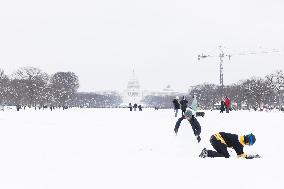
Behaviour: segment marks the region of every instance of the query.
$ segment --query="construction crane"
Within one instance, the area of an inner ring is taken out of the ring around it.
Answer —
[[[198,60],[200,60],[202,58],[215,57],[219,57],[220,63],[220,73],[219,78],[220,76],[220,84],[222,89],[224,87],[223,78],[223,61],[224,57],[228,57],[230,61],[231,55],[229,54],[225,54],[223,50],[222,46],[220,46],[218,47],[220,52],[219,53],[218,55],[203,55],[205,54],[198,55]]]
[[[219,57],[220,63],[219,67],[220,73],[220,83],[221,89],[223,92],[224,84],[224,79],[223,66],[224,58],[228,57],[228,60],[230,60],[232,56],[239,55],[239,56],[246,55],[264,54],[271,53],[279,53],[284,51],[284,50],[275,49],[269,50],[262,50],[258,52],[256,51],[241,52],[236,54],[228,54],[224,53],[222,46],[218,46],[219,50],[219,54],[217,55],[207,55],[202,53],[201,55],[198,55],[198,60],[200,60],[206,58],[214,58]]]

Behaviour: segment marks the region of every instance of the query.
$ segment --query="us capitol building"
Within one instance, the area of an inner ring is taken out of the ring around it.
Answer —
[[[154,92],[150,92],[141,89],[139,82],[135,74],[134,70],[133,69],[132,76],[128,82],[126,88],[121,94],[123,102],[124,105],[128,105],[129,103],[134,104],[134,103],[141,104],[141,100],[146,96],[149,95],[157,96],[176,95],[180,93],[175,91],[169,86],[171,85],[167,85],[163,90]]]

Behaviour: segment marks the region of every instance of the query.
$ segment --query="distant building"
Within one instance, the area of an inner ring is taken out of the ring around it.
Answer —
[[[101,95],[118,95],[119,93],[119,92],[112,90],[108,90],[104,91],[97,91],[94,93]]]
[[[149,93],[149,95],[158,96],[173,96],[181,94],[170,87],[172,86],[168,85],[160,91],[152,92]]]
[[[143,105],[142,101],[144,97],[149,96],[147,95],[156,96],[176,96],[185,95],[175,90],[169,85],[168,85],[160,91],[154,91],[150,92],[146,90],[141,89],[141,87],[134,71],[133,69],[132,76],[128,82],[125,90],[121,93],[120,94],[121,97],[123,102],[120,106],[123,107],[127,107],[129,104],[130,102],[133,106],[134,103],[141,104]]]
[[[123,92],[121,96],[122,96],[123,103],[126,104],[130,103],[134,104],[135,103],[139,104],[141,100],[142,100],[144,96],[143,94],[144,92],[140,89],[140,85],[138,80],[135,74],[134,69],[132,75],[132,76],[130,80],[128,81],[126,89]]]

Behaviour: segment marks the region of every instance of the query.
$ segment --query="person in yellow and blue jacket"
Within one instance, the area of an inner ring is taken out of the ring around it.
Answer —
[[[199,156],[199,157],[203,158],[208,157],[214,158],[215,157],[223,157],[228,158],[231,156],[228,152],[227,148],[233,148],[238,156],[243,158],[250,159],[257,158],[261,157],[258,154],[254,155],[248,155],[243,152],[243,149],[245,145],[247,145],[251,146],[255,143],[256,139],[254,135],[251,133],[252,134],[238,136],[237,134],[228,133],[224,132],[220,132],[211,136],[210,141],[211,144],[216,151],[212,150],[208,150],[204,148]]]

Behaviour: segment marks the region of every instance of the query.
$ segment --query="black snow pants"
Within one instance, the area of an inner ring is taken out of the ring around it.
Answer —
[[[182,108],[181,111],[182,111],[182,115],[183,117],[186,110],[186,108]]]
[[[213,158],[216,157],[222,157],[229,158],[230,156],[227,149],[227,145],[223,144],[219,139],[218,141],[214,135],[212,135],[210,139],[210,142],[213,147],[216,151],[211,150],[207,150],[208,156],[209,157]]]

